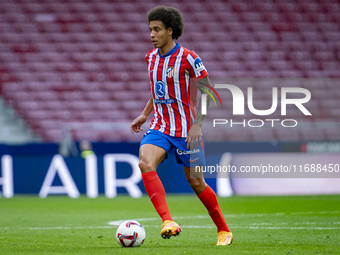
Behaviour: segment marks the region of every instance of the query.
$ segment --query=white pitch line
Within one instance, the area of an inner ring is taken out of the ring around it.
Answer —
[[[313,212],[294,212],[287,214],[290,215],[303,215],[318,214],[339,214],[340,212],[340,211],[319,211],[315,212],[311,211]]]
[[[323,211],[321,212],[297,212],[288,214],[282,213],[266,213],[246,214],[225,214],[224,217],[228,219],[228,218],[239,217],[261,217],[274,216],[295,215],[303,215],[324,214],[335,214],[340,213],[340,211]],[[193,219],[193,218],[197,219],[210,218],[210,216],[208,215],[200,215],[196,216],[182,216],[172,217],[177,220],[180,219]],[[155,218],[137,218],[133,220],[144,222],[147,221],[160,221],[159,217]],[[123,219],[125,220],[120,220],[112,221],[108,222],[109,225],[118,226],[127,219]]]
[[[235,229],[244,229],[255,230],[259,229],[266,230],[340,230],[340,228],[338,227],[290,227],[262,226],[235,226],[229,225],[230,228]],[[112,226],[99,226],[77,227],[65,227],[60,226],[56,227],[38,227],[16,228],[9,228],[11,227],[0,228],[0,230],[63,230],[86,229],[116,229]],[[213,225],[182,225],[180,226],[184,229],[195,229],[199,228],[204,229],[213,229],[217,227]],[[160,225],[142,225],[146,228],[160,228]]]
[[[340,230],[340,228],[334,227],[249,227],[249,229],[260,229],[277,230],[281,229],[286,230]]]
[[[229,214],[223,215],[227,218],[238,217],[246,217],[244,216],[251,217],[261,217],[270,215],[273,216],[282,216],[285,214],[283,213],[274,213],[270,214]],[[199,219],[210,218],[210,216],[208,215],[200,215],[196,216],[176,216],[172,218],[178,220],[185,219],[194,219],[192,218]],[[158,221],[162,220],[158,217],[156,218],[138,218],[132,220],[141,221]],[[125,220],[120,220],[112,221],[108,222],[109,225],[118,226],[127,219],[123,219]]]
[[[256,226],[243,226],[245,227],[239,226],[234,226],[230,225],[228,226],[232,229],[247,229],[252,230],[257,229],[261,229],[276,230],[274,229],[280,230],[278,229],[287,230],[340,230],[340,228],[334,227],[276,227]],[[212,225],[211,226],[207,226],[189,225],[181,225],[182,229],[204,228],[207,229],[214,229],[217,227]],[[158,228],[161,226],[157,225],[147,225],[143,227],[154,227]]]
[[[297,222],[291,223],[282,222],[274,225],[286,225],[288,226],[272,226],[272,223],[250,223],[251,226],[234,226],[230,225],[231,228],[238,229],[264,229],[273,230],[277,229],[294,230],[340,230],[340,227],[315,227],[311,226],[307,227],[288,227],[292,224],[297,225],[306,225],[320,224],[317,222]],[[24,227],[22,228],[0,227],[0,230],[60,230],[83,229],[111,229],[119,225],[127,219],[122,220],[117,220],[108,222],[109,226],[73,226],[75,227],[69,226],[43,227]],[[332,214],[336,214],[340,213],[340,211],[320,211],[318,212],[305,212],[283,213],[274,213],[242,214],[231,214],[223,215],[227,218],[236,217],[259,217],[278,216],[303,215],[309,215]],[[173,218],[177,220],[180,219],[199,219],[210,218],[210,215],[199,215],[195,216],[178,216]],[[181,227],[190,229],[191,228],[217,228],[213,225],[181,225]],[[154,221],[160,221],[160,218],[154,218],[143,218],[133,219],[141,222]],[[142,225],[145,227],[154,227],[159,229],[160,225]],[[340,222],[333,222],[330,224],[339,225]]]
[[[54,227],[16,227],[4,227],[0,228],[0,230],[65,230],[82,229],[112,229],[112,226],[88,226],[84,227],[74,226],[75,227],[67,226],[58,226]]]

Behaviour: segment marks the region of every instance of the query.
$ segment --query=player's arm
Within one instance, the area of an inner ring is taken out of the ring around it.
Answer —
[[[144,109],[140,115],[131,123],[130,129],[132,133],[137,133],[144,130],[143,129],[141,127],[146,121],[148,117],[153,110],[153,100],[152,95],[144,108]]]
[[[209,77],[207,76],[196,82],[196,84],[197,88],[201,91],[201,95],[199,101],[197,113],[196,117],[193,124],[195,124],[201,126],[202,126],[204,119],[206,115],[203,115],[202,112],[202,104],[201,106],[202,101],[201,98],[203,94],[207,95],[206,97],[207,100],[205,101],[207,102],[206,107],[208,110],[210,103],[211,98],[212,97],[208,96],[209,92],[211,95],[212,91],[209,87],[211,86],[210,83]]]
[[[196,86],[200,89],[201,93],[196,117],[188,133],[188,135],[186,139],[188,149],[190,146],[190,150],[194,150],[197,146],[202,144],[202,133],[201,128],[205,117],[206,116],[202,114],[201,106],[202,108],[201,101],[202,94],[208,94],[207,92],[211,93],[212,91],[209,89],[210,83],[208,76],[207,76],[196,82]],[[207,103],[206,107],[209,108],[210,101],[210,97],[206,95]]]

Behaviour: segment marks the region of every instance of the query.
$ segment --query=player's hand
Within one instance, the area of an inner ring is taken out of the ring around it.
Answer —
[[[146,122],[147,118],[146,116],[142,115],[138,116],[131,124],[130,129],[132,133],[137,133],[144,130],[140,127]]]
[[[188,133],[188,135],[185,141],[186,143],[187,141],[187,148],[191,150],[198,148],[196,147],[202,144],[202,139],[201,126],[196,124],[193,124],[190,129]]]

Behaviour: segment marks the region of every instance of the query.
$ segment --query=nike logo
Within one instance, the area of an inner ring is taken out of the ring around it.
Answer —
[[[191,163],[199,159],[197,158],[193,159],[190,159],[189,162]]]

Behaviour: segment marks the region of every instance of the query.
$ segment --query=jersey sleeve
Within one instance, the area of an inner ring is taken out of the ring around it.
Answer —
[[[189,69],[190,77],[193,78],[203,78],[207,76],[208,74],[208,72],[203,64],[202,60],[200,58],[194,51],[190,51],[188,55],[187,56],[187,60],[189,64]]]

